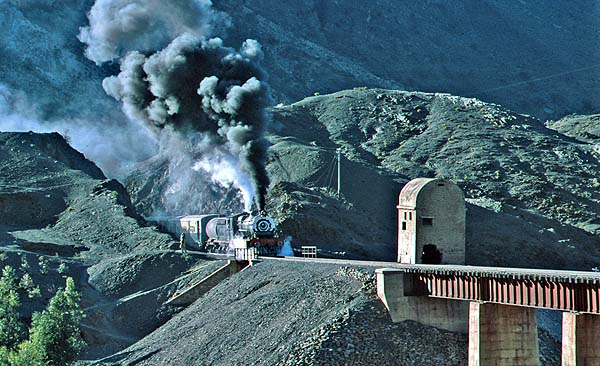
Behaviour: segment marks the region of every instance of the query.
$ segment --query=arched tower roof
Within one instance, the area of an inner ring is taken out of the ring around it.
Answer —
[[[462,196],[461,200],[465,200],[462,191],[455,183],[449,180],[436,178],[417,178],[410,181],[404,186],[399,195],[398,205],[397,208],[412,209],[416,209],[418,204],[419,194],[428,186],[432,184],[445,184],[456,187],[455,191]]]
[[[422,189],[427,185],[433,182],[438,181],[443,181],[442,179],[432,178],[417,178],[408,182],[402,189],[399,195],[398,208],[415,209],[417,205],[418,196]]]

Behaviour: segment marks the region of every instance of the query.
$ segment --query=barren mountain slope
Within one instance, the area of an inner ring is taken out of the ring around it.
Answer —
[[[326,128],[330,141],[342,147],[344,155],[352,161],[402,177],[429,176],[440,176],[452,179],[462,184],[468,198],[489,198],[507,205],[537,210],[547,216],[585,228],[592,232],[600,222],[597,216],[600,202],[600,193],[592,184],[600,163],[592,145],[578,142],[547,128],[536,119],[514,113],[501,107],[476,100],[441,94],[412,93],[380,90],[342,91],[326,96],[309,98],[289,106],[275,109],[275,119],[282,122],[283,127],[278,136],[293,136],[298,132]],[[311,138],[323,140],[323,134],[316,133],[302,138],[307,145]]]
[[[47,243],[65,246],[69,245],[78,247],[82,250],[90,250],[95,254],[126,252],[136,247],[157,248],[168,243],[171,239],[149,228],[140,228],[141,218],[133,211],[129,197],[122,185],[114,180],[107,180],[99,169],[81,154],[70,147],[59,134],[10,133],[1,133],[0,188],[3,202],[0,220],[6,231],[14,227],[13,241],[16,245],[21,241]],[[112,227],[118,230],[111,232],[106,229]]]
[[[380,0],[366,2],[310,0],[302,2],[284,2],[272,0],[217,0],[213,5],[229,15],[232,25],[227,33],[218,34],[234,47],[247,38],[255,38],[263,44],[266,64],[277,102],[290,102],[319,91],[323,93],[356,86],[399,88],[472,96],[505,105],[512,109],[544,118],[556,118],[568,113],[593,113],[598,111],[599,68],[596,61],[600,55],[598,19],[600,9],[594,2],[582,3],[535,1],[478,1],[470,0],[447,2],[431,0],[417,2]],[[76,38],[80,27],[87,24],[86,13],[94,2],[68,0],[58,3],[48,0],[0,1],[0,29],[5,36],[0,41],[0,82],[23,91],[49,116],[89,116],[113,113],[115,104],[102,90],[101,79],[116,70],[115,64],[99,68],[83,57],[83,46]]]
[[[88,356],[100,357],[130,345],[170,318],[178,310],[164,306],[164,302],[178,289],[211,272],[222,263],[195,256],[185,257],[168,250],[174,243],[171,237],[143,225],[142,219],[133,210],[128,194],[119,182],[106,179],[101,171],[81,154],[70,147],[60,134],[0,133],[0,265],[12,265],[20,276],[28,272],[42,293],[42,298],[30,299],[23,295],[24,308],[22,315],[29,322],[32,311],[41,311],[58,287],[64,286],[64,276],[73,276],[78,289],[83,292],[82,306],[86,312],[83,328],[85,339],[88,343]]]
[[[0,42],[0,52],[3,56],[0,62],[0,84],[5,84],[14,89],[24,91],[40,110],[45,117],[86,116],[99,112],[110,113],[110,106],[114,105],[104,92],[101,85],[102,76],[108,71],[97,67],[83,56],[84,47],[76,38],[80,27],[87,21],[86,14],[93,3],[92,0],[77,1],[69,0],[58,3],[53,1],[10,0],[0,2],[0,29],[5,36]]]
[[[573,4],[568,2],[526,1],[510,1],[470,0],[447,2],[431,0],[417,2],[376,0],[366,2],[313,0],[297,3],[268,0],[214,1],[216,8],[225,10],[233,20],[230,38],[238,42],[250,36],[264,43],[266,65],[279,101],[294,101],[318,91],[327,93],[356,86],[389,87],[471,96],[498,103],[520,112],[533,114],[542,118],[559,117],[567,113],[591,113],[597,111],[600,104],[596,91],[600,85],[598,16],[600,9],[594,2]]]
[[[273,113],[274,124],[268,166],[272,183],[267,209],[278,220],[280,230],[294,238],[294,246],[317,245],[325,256],[394,260],[396,253],[397,217],[395,205],[402,184],[415,177],[442,177],[454,180],[463,188],[468,201],[467,226],[469,264],[588,269],[598,264],[600,191],[595,176],[600,164],[593,145],[570,138],[546,127],[538,120],[512,112],[497,105],[449,95],[360,89],[309,98],[291,105],[274,107]],[[151,165],[151,172],[140,169],[127,186],[139,207],[159,206],[167,172],[161,165]],[[342,153],[341,170],[342,198],[336,198],[335,150],[339,147]],[[206,203],[207,207],[224,206],[218,201]]]
[[[283,220],[282,227],[289,229],[293,222],[317,222],[322,219],[336,231],[349,231],[368,248],[373,242],[388,246],[393,254],[396,229],[395,201],[401,184],[414,177],[442,177],[454,180],[463,188],[468,202],[476,206],[469,206],[467,221],[469,239],[470,263],[477,264],[590,268],[598,259],[600,192],[595,180],[600,163],[592,145],[574,140],[547,128],[538,120],[514,113],[501,107],[476,100],[448,95],[379,90],[352,90],[306,99],[295,104],[274,108],[274,117],[279,129],[272,137],[269,167],[273,183],[290,181],[313,189],[313,195],[328,195],[320,187],[330,183],[321,179],[337,146],[342,148],[342,194],[349,205],[344,214],[330,215],[350,223],[356,216],[365,226],[331,224],[326,215],[311,215],[319,209],[309,202],[298,207],[297,200],[286,199],[275,187],[271,199],[278,212],[292,217]],[[501,249],[522,247],[527,242],[531,255]],[[319,241],[313,236],[306,240],[301,229],[292,229],[305,242]],[[548,252],[553,254],[542,259],[538,252]],[[325,247],[333,240],[318,242]],[[285,200],[292,208],[280,205]]]

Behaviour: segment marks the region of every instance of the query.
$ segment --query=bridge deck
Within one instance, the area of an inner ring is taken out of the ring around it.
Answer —
[[[309,262],[330,264],[386,268],[402,272],[409,273],[448,275],[479,277],[487,277],[511,279],[546,280],[552,281],[582,283],[600,283],[600,272],[564,270],[540,269],[516,268],[492,267],[461,265],[445,265],[403,264],[395,262],[353,260],[339,259],[310,258],[290,257],[278,258],[261,257],[261,259],[301,262]]]
[[[593,284],[600,283],[600,273],[594,272],[563,270],[536,269],[491,267],[468,266],[456,265],[405,265],[390,266],[391,269],[408,273],[429,274],[460,276],[501,278],[509,280],[542,280],[558,282],[579,283],[589,283]]]

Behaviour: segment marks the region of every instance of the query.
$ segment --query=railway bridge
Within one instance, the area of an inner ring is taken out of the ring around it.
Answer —
[[[377,294],[388,310],[393,322],[409,320],[455,332],[468,333],[468,366],[539,366],[538,331],[536,309],[548,309],[562,312],[562,366],[600,366],[600,273],[591,272],[452,265],[404,264],[395,262],[386,262],[296,257],[274,258],[264,257],[259,260],[270,260],[341,265],[373,268],[377,278]],[[174,303],[190,303],[206,291],[208,279],[213,280],[214,274],[170,300]],[[220,280],[237,271],[229,271],[229,264],[218,271]]]
[[[378,295],[388,309],[393,321],[413,320],[452,331],[469,332],[469,366],[538,366],[539,360],[536,308],[563,311],[562,344],[562,366],[600,366],[600,273],[586,272],[464,266],[460,265],[425,265],[395,264],[388,268],[376,269]]]

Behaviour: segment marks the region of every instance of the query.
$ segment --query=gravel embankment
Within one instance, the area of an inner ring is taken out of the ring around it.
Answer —
[[[408,365],[434,364],[439,365],[462,365],[466,359],[466,337],[411,322],[393,324],[384,308],[376,297],[372,269],[350,268],[337,265],[292,263],[265,261],[231,277],[154,332],[131,347],[94,365],[114,366],[119,365],[239,365],[243,364],[264,365],[340,365],[348,364],[367,365],[393,362]]]

